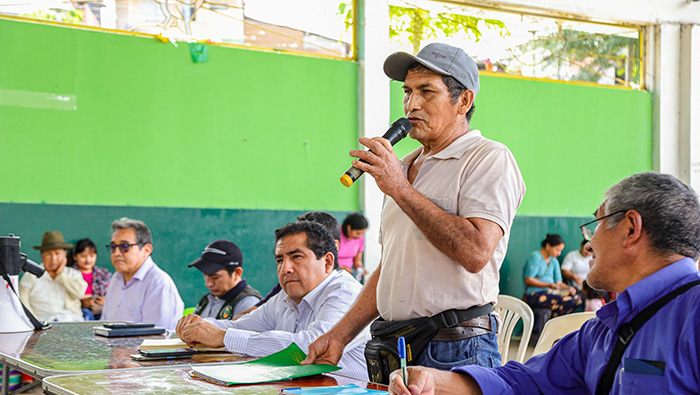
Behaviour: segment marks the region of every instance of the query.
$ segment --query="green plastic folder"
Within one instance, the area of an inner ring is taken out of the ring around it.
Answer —
[[[338,366],[327,364],[299,365],[307,356],[294,342],[284,350],[256,360],[240,363],[212,365],[206,366],[190,365],[193,375],[220,384],[229,385],[263,383],[313,375],[340,370]]]

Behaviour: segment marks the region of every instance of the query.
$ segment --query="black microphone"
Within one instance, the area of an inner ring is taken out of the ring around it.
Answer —
[[[412,125],[406,118],[400,118],[394,122],[382,137],[388,140],[392,146],[407,136],[411,129]],[[340,178],[341,183],[347,187],[349,187],[365,172],[352,165]],[[366,163],[366,161],[360,160]]]

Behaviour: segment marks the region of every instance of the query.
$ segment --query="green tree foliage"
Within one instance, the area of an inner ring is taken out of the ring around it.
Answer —
[[[578,81],[598,82],[609,70],[614,69],[616,82],[620,84],[639,83],[640,64],[639,53],[639,39],[635,37],[628,37],[617,35],[597,34],[569,29],[559,29],[559,31],[529,42],[519,49],[524,53],[541,50],[543,54],[541,61],[543,66],[551,66],[559,68],[563,65],[573,64],[579,66],[579,71],[570,79]]]
[[[79,24],[83,22],[84,15],[83,11],[76,9],[69,10],[55,9],[48,10],[39,10],[29,14],[20,15],[22,16],[37,19],[55,21]]]
[[[400,39],[407,34],[413,49],[413,53],[417,53],[420,49],[423,40],[440,37],[440,33],[445,37],[450,37],[463,32],[475,41],[479,41],[482,36],[479,26],[481,22],[488,28],[499,29],[501,36],[509,35],[508,30],[504,23],[500,20],[443,12],[436,13],[419,8],[403,7],[390,5],[389,11],[390,19],[389,33],[391,38]],[[340,3],[338,13],[345,16],[346,29],[353,25],[352,16],[352,3]]]

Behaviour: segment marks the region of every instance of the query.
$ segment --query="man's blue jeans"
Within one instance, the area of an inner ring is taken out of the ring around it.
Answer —
[[[496,337],[496,328],[497,326],[496,319],[491,315],[491,325],[493,329],[492,333],[452,342],[439,342],[431,341],[415,361],[415,365],[430,367],[442,370],[449,370],[454,367],[466,365],[479,365],[485,367],[494,367],[501,366],[501,356],[498,351],[498,347]]]

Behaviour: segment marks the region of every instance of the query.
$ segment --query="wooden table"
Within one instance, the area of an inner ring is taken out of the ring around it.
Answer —
[[[166,335],[159,335],[140,337],[107,338],[93,335],[93,326],[101,326],[102,322],[89,321],[70,323],[53,323],[51,328],[43,331],[4,334],[0,334],[0,361],[3,365],[3,382],[7,383],[6,377],[11,369],[19,370],[39,379],[60,374],[110,370],[116,369],[125,370],[174,367],[192,364],[245,361],[252,359],[239,354],[223,353],[215,353],[197,354],[192,358],[151,361],[134,361],[130,356],[138,353],[138,347],[145,338],[166,338]],[[8,386],[3,386],[2,394],[6,395]]]
[[[42,383],[45,393],[57,395],[83,395],[102,394],[106,395],[141,394],[157,395],[161,394],[176,395],[185,394],[210,395],[227,394],[250,395],[278,395],[280,389],[294,387],[311,387],[344,385],[353,383],[363,388],[387,390],[386,386],[349,378],[333,373],[261,384],[234,386],[228,387],[190,376],[190,368],[181,366],[168,369],[147,369],[127,371],[111,371],[96,373],[65,375],[46,378]]]

